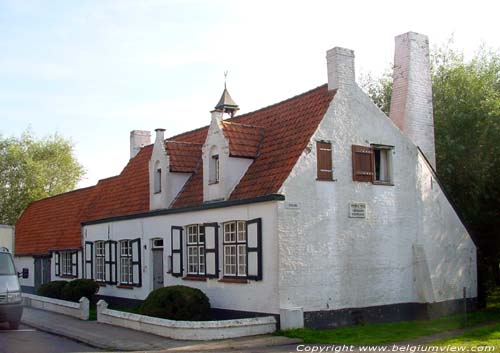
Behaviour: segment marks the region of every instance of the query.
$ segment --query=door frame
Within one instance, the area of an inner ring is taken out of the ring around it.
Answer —
[[[165,245],[164,247],[165,242],[163,237],[156,237],[151,239],[150,243],[151,249],[151,272],[150,279],[151,283],[150,288],[151,291],[155,289],[155,263],[154,259],[155,257],[155,253],[161,252],[162,264],[163,287],[165,284]],[[160,246],[159,241],[162,241]]]

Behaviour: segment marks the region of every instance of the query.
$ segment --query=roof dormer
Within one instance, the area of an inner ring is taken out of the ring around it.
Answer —
[[[232,99],[225,85],[223,94],[217,105],[215,110],[211,112],[212,116],[206,139],[202,149],[203,169],[203,197],[205,202],[209,201],[224,200],[228,199],[230,195],[253,161],[258,155],[259,150],[263,137],[263,130],[258,127],[240,124],[230,121],[224,119],[226,114],[228,118],[233,116],[239,108]]]

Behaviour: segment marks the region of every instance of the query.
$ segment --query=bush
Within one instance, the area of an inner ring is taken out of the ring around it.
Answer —
[[[99,289],[99,285],[95,281],[88,279],[76,279],[66,283],[68,284],[62,289],[62,299],[67,301],[78,302],[81,297],[85,297],[91,301],[93,295],[97,293]]]
[[[210,308],[209,298],[201,291],[197,289],[180,285],[167,287],[159,288],[151,292],[141,306],[139,312],[144,315],[174,320],[205,320],[209,318]]]
[[[41,296],[53,298],[57,299],[61,299],[62,297],[62,291],[68,282],[67,281],[63,281],[59,280],[61,281],[53,281],[42,285],[37,289],[36,293]]]

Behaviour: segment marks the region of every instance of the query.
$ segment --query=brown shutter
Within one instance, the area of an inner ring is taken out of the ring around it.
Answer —
[[[353,180],[363,182],[372,182],[374,178],[373,155],[373,149],[369,147],[353,145],[352,148],[352,152]]]
[[[317,150],[317,180],[333,180],[332,167],[332,154],[331,143],[327,142],[320,142],[316,142]]]

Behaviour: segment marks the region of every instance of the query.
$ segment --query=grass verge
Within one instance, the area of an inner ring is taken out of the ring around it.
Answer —
[[[472,327],[479,324],[487,322],[491,322],[500,320],[500,288],[491,293],[488,299],[488,307],[483,310],[467,314],[467,321],[464,320],[464,315],[455,315],[439,318],[434,320],[414,321],[410,321],[394,323],[370,324],[343,327],[335,329],[318,330],[305,328],[278,332],[277,334],[293,338],[298,338],[303,339],[305,343],[339,344],[354,345],[378,345],[409,340],[421,337],[466,327]]]
[[[467,332],[459,336],[454,337],[447,339],[436,341],[429,344],[435,346],[445,346],[466,347],[470,352],[472,347],[476,348],[480,346],[488,346],[495,347],[495,351],[500,351],[500,323],[495,324],[483,327],[473,330]]]

